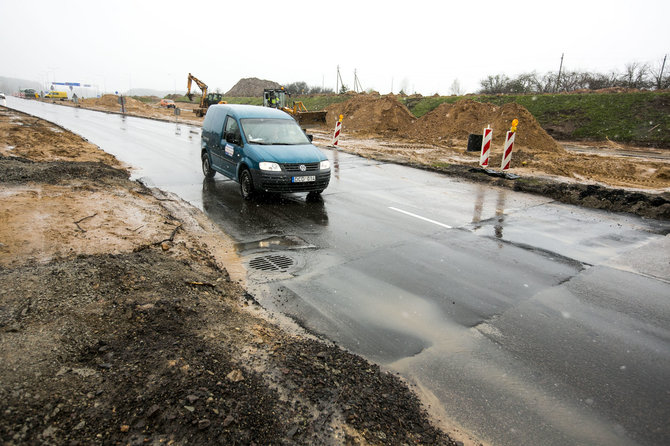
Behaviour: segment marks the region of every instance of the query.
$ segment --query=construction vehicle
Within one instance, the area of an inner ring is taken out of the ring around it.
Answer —
[[[264,89],[263,104],[266,107],[276,108],[284,111],[290,114],[301,126],[311,124],[325,124],[327,111],[308,111],[302,101],[293,101],[292,106],[288,106],[288,97],[290,100],[290,93],[283,88],[277,89]]]
[[[199,108],[193,110],[197,117],[201,117],[205,115],[210,105],[222,103],[223,95],[219,93],[208,93],[208,87],[205,83],[198,79],[189,72],[188,79],[187,96],[191,102],[193,99],[193,94],[191,91],[192,82],[195,82],[202,92]]]

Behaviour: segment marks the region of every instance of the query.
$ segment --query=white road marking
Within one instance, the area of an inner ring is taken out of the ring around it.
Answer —
[[[428,222],[432,223],[436,225],[441,226],[448,229],[452,229],[452,226],[433,220],[405,211],[394,207],[389,207],[389,209],[408,215],[419,219]]]

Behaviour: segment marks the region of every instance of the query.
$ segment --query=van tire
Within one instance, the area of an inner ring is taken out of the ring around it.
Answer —
[[[202,163],[202,167],[203,173],[206,178],[212,178],[215,176],[216,172],[212,169],[210,160],[208,154],[205,152],[203,152],[201,157]]]
[[[255,194],[254,186],[252,177],[249,169],[246,168],[241,171],[239,180],[240,186],[240,191],[241,195],[244,200],[251,200]]]

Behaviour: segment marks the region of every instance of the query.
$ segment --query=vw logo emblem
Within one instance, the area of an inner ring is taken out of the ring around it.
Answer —
[[[300,171],[305,172],[306,170],[306,166],[303,164],[302,163],[299,167]]]

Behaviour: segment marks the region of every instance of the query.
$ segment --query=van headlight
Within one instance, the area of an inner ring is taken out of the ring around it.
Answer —
[[[269,171],[281,171],[279,164],[272,162],[260,162],[259,165],[260,170]]]
[[[330,169],[330,162],[329,160],[325,160],[320,162],[320,170],[325,170]]]

